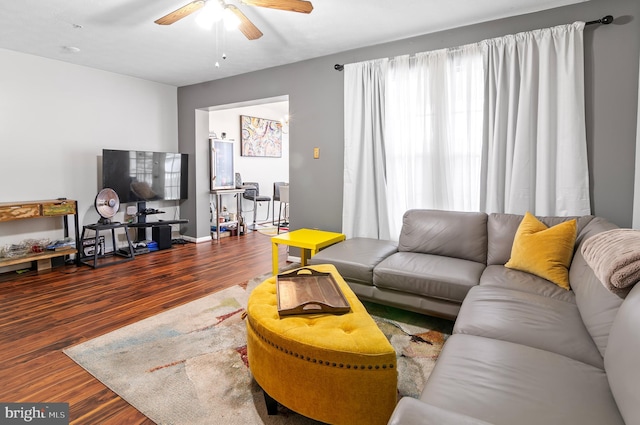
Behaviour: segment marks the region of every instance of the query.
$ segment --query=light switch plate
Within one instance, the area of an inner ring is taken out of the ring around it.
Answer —
[[[320,155],[320,149],[318,147],[314,147],[313,152],[313,158],[315,159],[319,159]]]

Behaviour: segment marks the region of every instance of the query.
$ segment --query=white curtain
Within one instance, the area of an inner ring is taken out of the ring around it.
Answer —
[[[488,212],[502,212],[522,214],[528,210],[537,215],[577,215],[590,214],[590,209],[585,121],[583,31],[584,23],[573,24],[512,35],[483,42],[486,61],[485,155],[481,209]]]
[[[345,149],[343,231],[348,237],[398,238],[404,211],[413,208],[519,213],[530,211],[537,215],[581,215],[590,213],[584,110],[583,22],[488,40],[468,46],[345,66]]]
[[[636,149],[635,166],[634,195],[632,228],[636,229],[640,229],[640,63],[639,66],[639,73],[638,96],[637,123],[636,143],[635,144]]]
[[[343,233],[349,237],[358,236],[390,240],[388,215],[387,210],[384,131],[385,101],[385,78],[388,59],[345,65],[344,89],[345,127],[343,213]]]
[[[387,74],[385,132],[387,176],[387,192],[391,234],[396,236],[400,233],[403,212],[413,208],[477,211],[479,207],[479,198],[481,162],[483,89],[482,53],[478,44],[464,47],[417,54],[413,57],[403,56],[390,61]]]

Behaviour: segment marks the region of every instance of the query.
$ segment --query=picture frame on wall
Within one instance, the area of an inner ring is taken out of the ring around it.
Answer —
[[[254,157],[273,157],[278,158],[282,156],[282,126],[279,121],[262,118],[240,115],[241,125],[241,156]]]

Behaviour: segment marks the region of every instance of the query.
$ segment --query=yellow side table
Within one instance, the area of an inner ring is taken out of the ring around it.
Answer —
[[[299,248],[301,249],[301,266],[306,266],[307,259],[316,254],[321,249],[346,239],[345,235],[340,233],[324,231],[312,229],[299,229],[294,231],[272,237],[272,267],[273,275],[277,274],[279,269],[278,264],[278,245],[282,244]]]

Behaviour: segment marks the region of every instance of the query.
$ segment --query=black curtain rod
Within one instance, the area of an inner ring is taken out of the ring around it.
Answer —
[[[585,25],[589,25],[600,24],[606,25],[611,24],[614,20],[613,16],[612,15],[608,15],[598,20],[597,20],[586,22]],[[342,64],[334,64],[334,69],[338,71],[343,71],[344,69],[344,65]]]
[[[585,25],[602,24],[606,25],[611,24],[614,20],[613,16],[612,15],[609,15],[597,20],[586,22]]]

